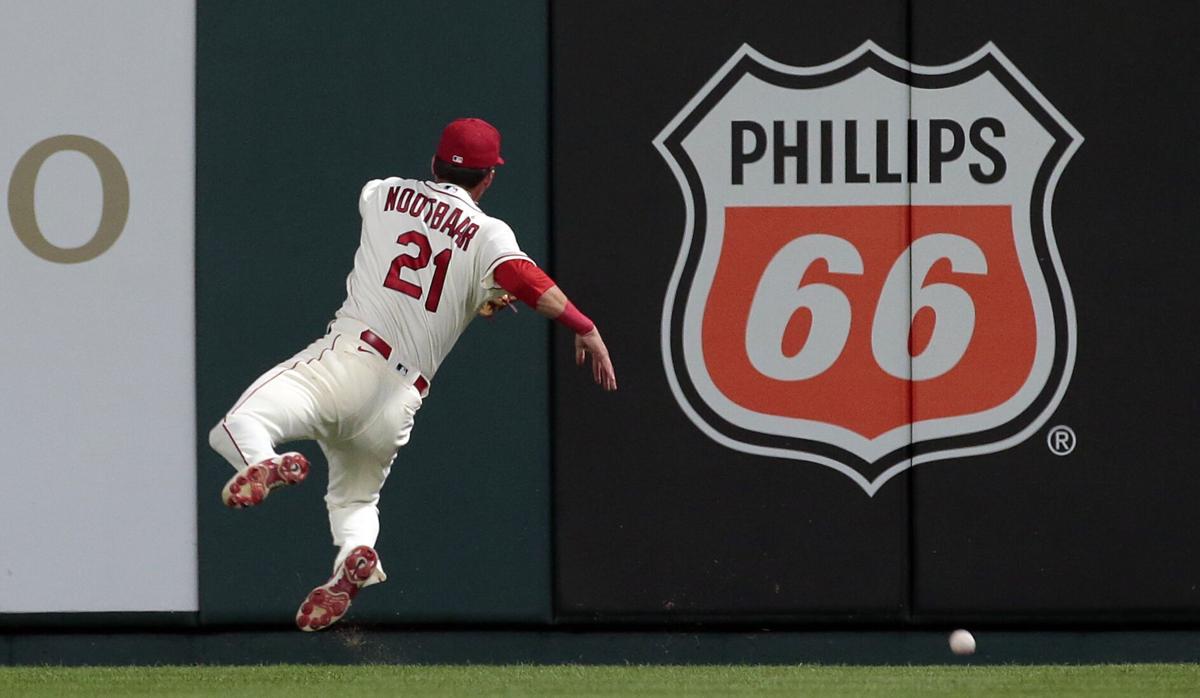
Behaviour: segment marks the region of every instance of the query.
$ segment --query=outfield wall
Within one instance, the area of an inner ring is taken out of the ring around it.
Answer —
[[[605,396],[573,365],[569,333],[525,312],[471,327],[447,362],[383,493],[381,550],[390,579],[355,602],[355,619],[376,625],[629,627],[706,623],[715,626],[1194,623],[1200,616],[1200,570],[1190,512],[1200,490],[1191,461],[1194,382],[1187,342],[1195,244],[1193,91],[1184,88],[1200,57],[1188,34],[1200,11],[1190,6],[945,3],[933,0],[808,3],[459,3],[453,24],[428,3],[172,3],[99,9],[69,1],[0,9],[0,56],[18,96],[0,122],[0,173],[10,213],[0,223],[0,276],[11,317],[3,397],[10,504],[0,516],[0,626],[228,628],[285,624],[331,562],[319,449],[307,446],[317,478],[260,509],[228,512],[216,496],[230,469],[200,438],[256,376],[319,336],[340,301],[359,231],[354,199],[368,178],[424,172],[441,125],[460,114],[483,115],[503,131],[506,163],[485,202],[604,331],[622,389]],[[105,157],[69,147],[23,178],[34,144],[66,134],[84,135],[111,151],[129,183],[125,200]],[[129,213],[114,242],[94,258],[84,254],[103,230],[124,199]],[[132,554],[156,550],[146,593],[129,594]],[[48,584],[28,550],[52,550],[65,567]],[[34,493],[24,489],[31,467],[49,480]],[[45,244],[29,233],[30,206]]]

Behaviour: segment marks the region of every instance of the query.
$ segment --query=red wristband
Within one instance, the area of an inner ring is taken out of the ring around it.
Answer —
[[[562,313],[555,319],[579,335],[587,334],[595,328],[595,324],[586,316],[577,309],[569,300],[565,306]]]

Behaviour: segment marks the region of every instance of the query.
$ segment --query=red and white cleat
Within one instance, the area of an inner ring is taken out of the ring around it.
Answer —
[[[326,583],[313,589],[307,596],[297,612],[295,621],[300,630],[309,632],[323,629],[344,617],[360,588],[366,584],[376,570],[378,563],[378,556],[374,549],[365,545],[354,548],[343,562],[337,573]]]
[[[304,480],[309,470],[308,460],[300,453],[290,452],[247,467],[240,471],[230,479],[222,489],[222,500],[226,506],[233,508],[244,508],[259,504],[267,497],[271,490],[281,486],[297,484]]]

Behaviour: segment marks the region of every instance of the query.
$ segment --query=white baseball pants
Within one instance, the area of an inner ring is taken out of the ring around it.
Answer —
[[[374,547],[379,533],[379,495],[399,448],[408,442],[416,412],[422,404],[422,396],[409,379],[394,370],[373,348],[359,339],[359,323],[339,319],[329,333],[290,359],[263,374],[247,389],[226,416],[209,433],[209,444],[238,470],[278,455],[275,445],[296,440],[316,440],[328,460],[329,472],[326,502],[334,545],[340,548],[334,562],[334,573],[351,550],[361,544]],[[381,563],[369,584],[386,580]]]

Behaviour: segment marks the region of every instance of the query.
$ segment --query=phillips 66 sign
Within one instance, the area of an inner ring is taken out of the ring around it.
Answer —
[[[869,43],[835,62],[815,67],[783,66],[744,46],[713,76],[654,141],[678,180],[686,202],[686,229],[664,306],[662,340],[664,362],[676,399],[693,422],[710,438],[738,451],[823,464],[844,473],[871,495],[895,474],[919,462],[994,452],[1024,441],[1047,420],[1066,390],[1074,361],[1076,334],[1073,302],[1050,222],[1055,184],[1082,138],[1000,51],[990,44],[960,62],[939,66],[912,65]]]

